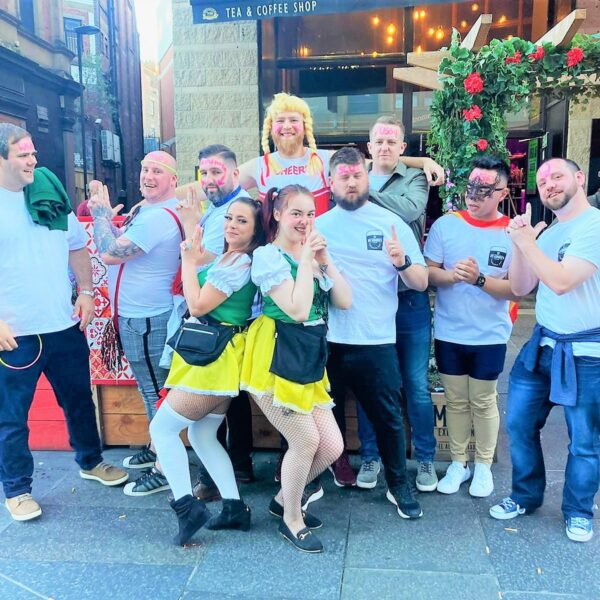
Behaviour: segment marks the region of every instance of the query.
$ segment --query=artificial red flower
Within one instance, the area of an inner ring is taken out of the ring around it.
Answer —
[[[482,91],[484,87],[484,82],[480,74],[475,71],[467,76],[464,82],[464,86],[466,91],[471,94],[476,94]]]
[[[478,150],[483,152],[483,151],[487,150],[488,146],[488,141],[485,139],[479,139],[477,143],[476,142],[476,146]]]
[[[512,63],[517,64],[521,62],[521,58],[522,58],[521,52],[517,50],[514,55],[515,56],[505,58],[505,64],[510,64]]]
[[[481,119],[483,115],[481,110],[478,105],[474,105],[469,109],[463,109],[463,115],[465,120],[471,122],[471,121]]]
[[[528,55],[528,58],[534,60],[534,61],[538,61],[542,60],[545,55],[545,52],[543,47],[541,46],[537,46],[535,52]]]
[[[584,54],[582,49],[578,47],[574,47],[567,52],[567,67],[572,67],[576,65],[582,61],[584,57]]]

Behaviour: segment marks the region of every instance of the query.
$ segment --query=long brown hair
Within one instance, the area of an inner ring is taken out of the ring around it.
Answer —
[[[279,225],[273,215],[275,210],[281,212],[287,205],[290,198],[297,195],[305,195],[310,197],[314,200],[312,192],[305,187],[297,184],[291,184],[284,187],[280,190],[274,187],[269,190],[266,195],[265,200],[262,206],[263,226],[267,242],[272,242],[276,237]]]
[[[253,236],[248,247],[244,252],[251,256],[253,252],[257,247],[265,245],[266,241],[265,231],[263,227],[263,215],[262,204],[259,200],[255,200],[250,197],[241,196],[235,199],[229,206],[231,206],[236,203],[243,203],[251,208],[254,219],[254,231]],[[229,249],[227,240],[225,238],[224,243],[224,252],[228,252]]]

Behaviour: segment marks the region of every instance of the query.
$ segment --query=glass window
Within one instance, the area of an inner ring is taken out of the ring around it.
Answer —
[[[383,9],[378,11],[318,15],[278,19],[276,35],[277,43],[277,57],[282,58],[305,58],[317,56],[327,56],[331,57],[344,55],[363,56],[373,54],[399,53],[404,51],[404,9]]]

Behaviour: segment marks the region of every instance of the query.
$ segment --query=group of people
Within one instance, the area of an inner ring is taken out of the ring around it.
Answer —
[[[208,146],[199,152],[200,183],[177,188],[177,162],[165,152],[152,152],[143,159],[139,185],[144,198],[119,229],[113,223],[113,212],[106,188],[99,187],[89,201],[97,250],[110,267],[115,335],[134,373],[150,420],[150,445],[124,461],[124,467],[149,469],[136,481],[125,485],[125,494],[142,495],[170,488],[179,526],[176,544],[186,544],[201,527],[249,529],[252,513],[239,494],[238,482],[252,481],[250,397],[282,436],[282,460],[275,478],[282,484],[267,509],[280,520],[279,533],[301,551],[318,553],[324,549],[315,532],[323,523],[305,507],[323,494],[318,478],[329,467],[337,485],[375,488],[381,460],[387,485],[386,496],[403,519],[415,519],[424,515],[407,474],[403,404],[407,411],[417,463],[416,488],[421,492],[455,493],[466,480],[472,497],[488,497],[495,487],[491,470],[499,429],[496,387],[512,328],[511,303],[537,287],[536,327],[511,372],[507,418],[513,473],[512,494],[490,509],[490,516],[504,520],[534,511],[542,504],[546,478],[539,436],[552,405],[563,404],[570,440],[563,505],[567,536],[577,542],[592,539],[592,505],[599,484],[600,368],[600,248],[594,243],[600,212],[587,203],[582,170],[568,159],[549,159],[536,173],[541,202],[556,214],[556,223],[536,241],[543,225],[531,226],[531,210],[510,220],[497,210],[508,193],[509,166],[494,156],[481,155],[474,161],[465,196],[466,208],[436,220],[423,246],[424,215],[430,182],[443,180],[443,169],[428,159],[404,157],[404,129],[395,117],[379,117],[370,130],[370,164],[356,147],[344,147],[334,153],[317,149],[308,105],[296,96],[277,94],[266,113],[262,136],[264,156],[238,166],[234,152],[223,145]],[[90,391],[84,330],[93,313],[89,260],[76,219],[66,210],[61,229],[36,220],[32,204],[36,150],[28,132],[0,123],[0,213],[0,247],[14,259],[0,267],[7,293],[0,296],[0,472],[9,511],[17,521],[39,517],[41,509],[31,495],[33,465],[27,443],[27,415],[39,374],[46,373],[65,412],[81,475],[114,486],[128,479],[124,470],[102,463]],[[451,463],[439,481],[433,463],[436,445],[427,375],[432,338],[428,285],[436,287],[433,334],[436,359],[446,394]],[[229,336],[224,348],[199,365],[175,344],[165,344],[178,329],[205,324]],[[357,476],[346,455],[344,401],[349,387],[357,398],[362,465]],[[187,452],[179,434],[184,430],[203,467],[200,484],[192,487]],[[80,289],[74,308],[66,293],[67,255]],[[50,307],[43,313],[31,311],[43,288]],[[475,461],[472,475],[467,451],[472,428],[475,433]],[[205,503],[219,496],[223,501],[221,513],[212,516]],[[26,249],[46,244],[36,261]],[[247,194],[257,187],[259,201]],[[176,293],[179,272],[183,289]]]

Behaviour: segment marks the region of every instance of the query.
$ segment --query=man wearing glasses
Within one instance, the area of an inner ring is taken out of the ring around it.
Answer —
[[[509,313],[509,301],[516,298],[511,291],[508,274],[513,248],[505,230],[510,220],[499,212],[498,207],[508,194],[509,169],[503,161],[493,156],[482,156],[474,161],[465,196],[466,210],[454,212],[444,216],[433,224],[423,252],[429,267],[429,282],[437,287],[434,315],[435,354],[447,400],[446,416],[452,463],[436,488],[439,492],[449,494],[457,492],[461,484],[471,478],[468,448],[472,426],[475,433],[475,466],[469,493],[476,497],[487,497],[494,489],[491,467],[498,437],[499,419],[496,388],[498,376],[503,370],[507,343],[513,326]]]

